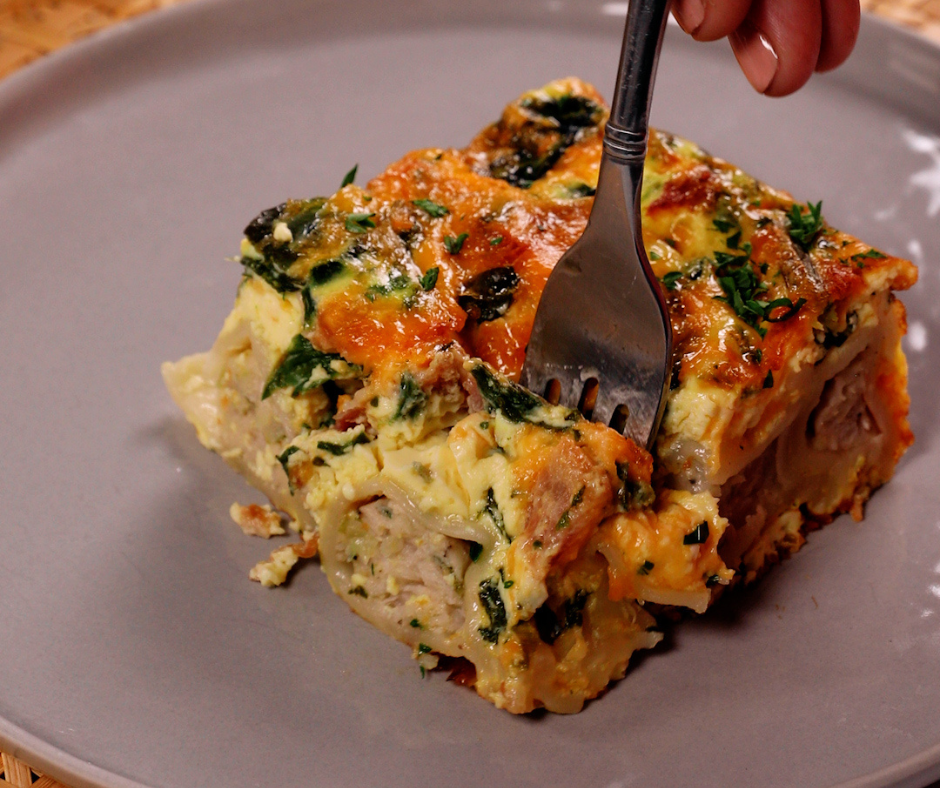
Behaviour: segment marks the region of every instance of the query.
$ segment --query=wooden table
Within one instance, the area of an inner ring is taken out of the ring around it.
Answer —
[[[116,22],[185,0],[0,0],[0,78],[36,59],[75,40],[104,28]],[[865,10],[916,30],[940,44],[940,0],[860,0]],[[11,754],[0,752],[0,788],[68,788],[50,777],[42,775]]]

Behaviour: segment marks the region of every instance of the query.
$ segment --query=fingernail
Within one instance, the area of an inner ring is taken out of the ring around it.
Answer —
[[[673,7],[673,14],[680,27],[688,34],[693,35],[701,26],[705,17],[705,7],[704,0],[675,0]]]
[[[749,82],[760,93],[766,92],[772,83],[778,68],[778,59],[777,54],[768,40],[749,20],[745,20],[739,28],[729,37],[737,59]]]

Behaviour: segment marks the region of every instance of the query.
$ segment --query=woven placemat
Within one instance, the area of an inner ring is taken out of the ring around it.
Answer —
[[[0,0],[0,79],[29,62],[73,41],[117,22],[183,0]],[[864,9],[913,29],[940,44],[940,0],[860,0]],[[10,754],[0,752],[0,788],[68,788],[62,784],[38,772]]]

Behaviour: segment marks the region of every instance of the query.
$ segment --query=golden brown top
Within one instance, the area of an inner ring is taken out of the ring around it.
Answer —
[[[308,313],[307,328],[313,344],[379,375],[448,342],[458,342],[470,356],[481,358],[513,379],[519,375],[542,287],[557,260],[582,232],[590,212],[601,152],[600,133],[608,113],[597,92],[577,79],[565,79],[519,97],[464,150],[421,150],[407,155],[361,189],[347,184],[331,198],[290,202],[262,214],[246,230],[243,264],[282,292],[301,290]],[[748,395],[772,386],[772,377],[800,347],[812,342],[838,344],[853,328],[850,310],[854,298],[871,291],[908,288],[917,278],[912,264],[884,254],[826,225],[818,204],[801,205],[688,142],[655,130],[651,135],[642,199],[645,241],[654,270],[664,286],[675,330],[677,359],[673,388],[695,378]]]

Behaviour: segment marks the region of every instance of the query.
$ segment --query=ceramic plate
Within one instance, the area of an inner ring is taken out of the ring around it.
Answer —
[[[921,265],[921,282],[909,294],[912,423],[918,439],[889,485],[874,496],[862,525],[842,517],[754,588],[674,631],[664,648],[636,662],[627,677],[577,716],[510,716],[436,674],[422,680],[410,653],[350,613],[312,563],[284,587],[266,591],[246,576],[272,545],[244,537],[227,515],[230,502],[258,499],[218,458],[202,449],[162,387],[159,362],[209,347],[230,307],[241,270],[233,261],[242,228],[258,211],[286,197],[331,193],[354,162],[366,178],[415,146],[462,145],[521,91],[560,76],[577,74],[610,92],[619,48],[624,5],[577,0],[453,1],[207,0],[120,27],[28,68],[0,84],[0,633],[0,743],[77,788],[147,786],[553,785],[593,788],[639,785],[919,786],[940,774],[940,321],[940,49],[868,19],[850,65],[784,101],[752,95],[724,44],[698,45],[673,28],[664,47],[653,120],[804,200],[821,200],[831,223]]]

